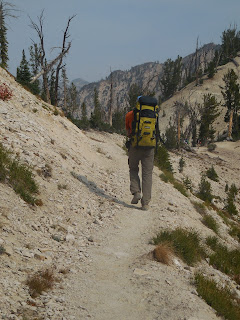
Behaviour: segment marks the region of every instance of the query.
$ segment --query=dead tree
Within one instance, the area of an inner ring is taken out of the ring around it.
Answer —
[[[109,103],[108,118],[109,125],[112,126],[112,118],[113,102],[113,78],[111,68],[110,69],[110,98]]]
[[[70,36],[68,32],[71,21],[76,15],[72,15],[68,20],[66,28],[64,32],[62,45],[61,52],[61,53],[58,59],[58,64],[56,68],[55,79],[55,106],[59,105],[58,104],[58,98],[59,80],[59,75],[61,68],[62,70],[63,57],[64,57],[70,48],[72,42],[68,43],[68,45],[66,49],[66,42],[69,37]],[[68,48],[68,50],[67,49]]]
[[[176,113],[177,131],[177,142],[178,148],[180,151],[181,139],[181,124],[182,120],[186,113],[186,104],[181,101],[175,101],[174,105],[176,109]]]
[[[46,56],[44,43],[44,39],[43,26],[44,18],[43,13],[44,15],[44,10],[43,10],[38,18],[38,23],[40,24],[35,23],[29,16],[31,22],[30,27],[32,28],[36,31],[39,38],[40,43],[39,48],[40,46],[40,58],[41,72],[36,75],[32,78],[31,83],[32,83],[36,80],[42,75],[43,77],[43,84],[44,92],[46,96],[46,100],[49,104],[50,102],[50,94],[48,86],[48,78],[47,76],[48,72]]]
[[[66,110],[67,108],[67,86],[68,80],[65,67],[62,68],[62,72],[63,88],[63,110]]]
[[[40,43],[39,48],[40,46],[40,59],[41,71],[37,74],[31,79],[31,83],[35,82],[41,75],[43,78],[43,84],[44,92],[46,97],[46,101],[49,103],[51,102],[49,89],[48,84],[48,73],[57,62],[60,61],[58,65],[58,82],[59,80],[59,71],[61,70],[62,62],[63,57],[67,54],[71,46],[71,42],[68,43],[67,48],[66,45],[66,41],[68,37],[68,31],[69,25],[74,16],[73,16],[68,20],[68,24],[65,31],[64,36],[63,44],[61,53],[54,59],[49,63],[47,62],[44,41],[43,25],[44,19],[44,9],[41,13],[40,17],[38,17],[38,24],[36,23],[30,18],[30,23],[31,21],[30,27],[34,29],[36,31],[39,38]]]

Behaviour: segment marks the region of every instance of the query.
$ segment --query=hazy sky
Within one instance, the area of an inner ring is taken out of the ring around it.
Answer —
[[[72,80],[80,77],[90,82],[99,80],[109,75],[111,66],[112,71],[120,69],[125,70],[142,63],[156,61],[163,62],[168,58],[176,59],[177,55],[184,56],[193,52],[196,47],[196,41],[198,37],[201,45],[211,42],[221,43],[221,36],[223,31],[233,25],[240,26],[240,0],[234,0],[6,0],[16,5],[19,10],[18,19],[11,19],[7,20],[9,27],[8,33],[9,49],[9,69],[15,76],[17,66],[19,66],[23,48],[28,56],[28,49],[32,43],[32,40],[37,41],[36,32],[30,28],[30,17],[35,23],[44,8],[44,25],[45,44],[48,58],[50,59],[60,51],[55,48],[52,53],[51,48],[61,46],[63,33],[69,17],[76,14],[70,25],[70,31],[72,46],[66,60],[68,78]]]

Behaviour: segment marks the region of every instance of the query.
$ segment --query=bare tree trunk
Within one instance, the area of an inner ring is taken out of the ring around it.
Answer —
[[[180,111],[178,111],[177,118],[177,130],[178,144],[178,150],[180,150],[180,142],[181,134],[180,119]]]
[[[38,18],[39,25],[36,23],[30,18],[31,25],[30,26],[37,32],[40,42],[40,57],[41,71],[36,75],[32,78],[30,83],[32,83],[37,80],[40,76],[43,76],[43,80],[44,92],[46,96],[46,101],[51,104],[50,94],[48,86],[48,82],[47,75],[55,63],[56,64],[60,59],[60,61],[57,68],[57,72],[56,76],[58,77],[56,83],[57,81],[56,87],[58,91],[59,72],[61,68],[62,62],[63,57],[67,54],[71,46],[71,42],[68,43],[68,47],[66,48],[65,49],[65,44],[66,40],[68,37],[68,29],[70,22],[73,18],[75,16],[73,16],[68,20],[68,24],[64,33],[64,37],[62,49],[61,53],[54,59],[49,63],[47,65],[47,61],[45,57],[46,56],[45,52],[44,39],[43,27],[44,15],[43,17],[44,10],[43,10]]]
[[[113,107],[112,109],[113,99],[113,80],[111,68],[110,69],[110,99],[109,104],[108,117],[109,125],[112,126],[112,111]]]
[[[71,20],[76,16],[74,14],[73,16],[69,18],[67,24],[66,29],[65,29],[63,38],[62,47],[61,53],[58,60],[59,60],[56,70],[55,81],[55,90],[54,94],[55,98],[55,106],[59,105],[58,104],[58,98],[59,80],[59,73],[62,67],[62,64],[63,58],[66,54],[66,41],[69,37],[68,31],[70,24]],[[68,51],[70,48],[69,46],[69,48]]]
[[[64,52],[60,53],[57,57],[48,64],[41,68],[43,69],[36,75],[32,78],[30,83],[33,83],[35,81],[41,76],[48,73],[56,62],[62,57],[66,54],[67,54],[71,46],[71,43],[69,43],[67,48]]]
[[[198,43],[198,37],[197,40],[196,44],[195,59],[195,66],[196,82],[196,87],[199,83],[199,70],[198,55],[198,50],[199,52]]]
[[[228,134],[227,138],[230,140],[232,137],[232,132],[233,118],[233,110],[231,110],[230,113],[229,123],[228,130]]]
[[[63,86],[63,107],[65,111],[67,108],[67,77],[65,68],[62,69]]]

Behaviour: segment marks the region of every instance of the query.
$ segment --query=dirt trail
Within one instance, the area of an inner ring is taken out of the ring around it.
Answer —
[[[175,265],[169,267],[155,262],[148,257],[148,253],[153,250],[153,245],[149,244],[149,240],[154,236],[161,226],[166,227],[176,222],[176,219],[182,220],[181,214],[177,215],[167,207],[173,206],[170,186],[163,183],[159,178],[159,171],[155,167],[153,177],[153,197],[150,210],[146,212],[141,210],[139,205],[130,207],[121,205],[114,220],[93,234],[93,242],[88,251],[90,262],[86,265],[81,265],[78,271],[72,276],[65,296],[70,313],[74,315],[73,319],[120,320],[151,320],[155,319],[188,320],[206,320],[217,319],[213,310],[198,297],[194,288],[190,283],[192,273],[177,261]],[[114,169],[127,177],[126,156],[119,154],[119,167]],[[123,201],[130,204],[131,198],[127,188]]]

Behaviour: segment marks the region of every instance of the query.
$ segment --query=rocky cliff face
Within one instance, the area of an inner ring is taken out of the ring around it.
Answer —
[[[136,84],[140,87],[148,89],[155,92],[155,96],[158,97],[161,95],[161,88],[159,84],[163,70],[163,64],[156,62],[149,62],[134,67],[126,71],[117,70],[111,73],[113,88],[112,92],[113,96],[113,110],[120,110],[129,107],[127,99],[128,93],[131,85]],[[79,107],[75,114],[75,118],[81,118],[81,104],[85,101],[89,117],[94,107],[93,100],[94,92],[94,88],[96,88],[99,94],[99,100],[103,111],[106,112],[109,104],[111,91],[111,76],[103,80],[85,85],[79,91]],[[207,64],[213,57],[217,46],[211,43],[202,47],[198,52],[197,57],[200,67],[204,70]],[[196,54],[194,53],[183,58],[183,71],[182,76],[184,77],[186,68],[194,69],[196,58]]]

